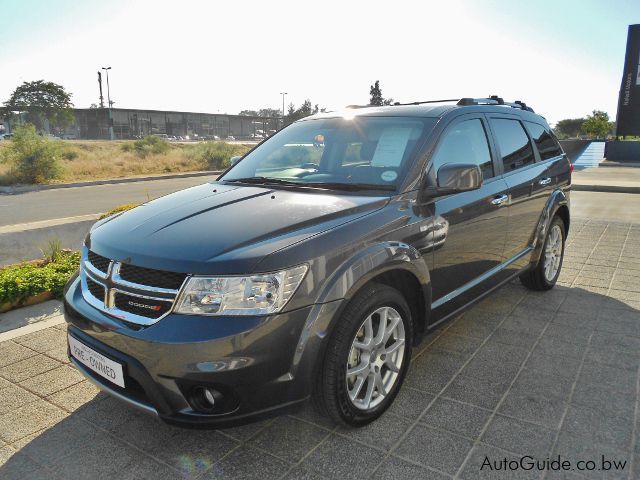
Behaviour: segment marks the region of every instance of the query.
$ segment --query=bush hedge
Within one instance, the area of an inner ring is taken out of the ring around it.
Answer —
[[[121,149],[126,152],[135,152],[138,156],[143,157],[152,154],[165,154],[171,147],[169,142],[157,136],[149,135],[141,139],[122,144]]]
[[[120,213],[134,208],[138,206],[138,204],[123,204],[112,209],[100,216],[98,220],[101,220],[117,213]]]
[[[50,292],[56,297],[61,297],[65,284],[78,269],[80,264],[80,253],[65,251],[53,262],[27,262],[10,266],[0,269],[0,304],[19,304],[25,301],[30,297],[46,292]]]
[[[37,134],[34,126],[30,124],[25,124],[15,128],[10,146],[3,150],[1,161],[9,163],[10,167],[9,175],[18,183],[43,183],[60,177],[63,171],[60,162],[63,155],[63,150],[57,141],[52,141]]]
[[[230,144],[225,142],[215,141],[210,141],[197,144],[190,153],[192,157],[198,160],[205,169],[213,170],[226,169],[229,165],[230,158],[239,155],[243,155],[251,148],[241,144]]]

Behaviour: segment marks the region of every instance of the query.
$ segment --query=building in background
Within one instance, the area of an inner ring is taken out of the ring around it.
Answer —
[[[195,138],[212,138],[216,136],[222,139],[232,136],[237,139],[260,139],[275,133],[281,123],[279,118],[256,117],[235,115],[186,112],[113,108],[112,113],[114,134],[116,139],[128,139],[142,137],[148,135],[162,135]],[[75,119],[74,124],[67,128],[64,133],[67,138],[90,139],[109,139],[109,109],[91,108],[89,109],[74,109]]]
[[[226,140],[229,136],[239,140],[259,140],[273,134],[281,125],[281,119],[277,118],[186,112],[112,108],[113,126],[115,139],[131,139],[151,135],[163,135],[195,139],[201,138],[208,139],[215,137]],[[74,122],[64,130],[62,137],[70,139],[109,139],[109,112],[107,108],[90,108],[88,109],[74,109]],[[0,117],[0,129],[10,130],[11,123]],[[45,130],[48,130],[48,125],[45,121]]]

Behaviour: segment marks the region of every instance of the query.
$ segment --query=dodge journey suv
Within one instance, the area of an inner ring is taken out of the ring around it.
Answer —
[[[296,122],[259,144],[214,181],[169,195],[97,222],[84,241],[80,273],[68,283],[64,295],[70,359],[79,370],[106,392],[175,424],[220,427],[247,422],[291,409],[311,398],[322,412],[338,421],[359,427],[379,417],[395,400],[409,366],[412,348],[423,335],[516,276],[530,289],[551,290],[559,275],[568,228],[571,165],[545,120],[522,102],[508,103],[497,97],[350,109],[340,113],[324,113]]]

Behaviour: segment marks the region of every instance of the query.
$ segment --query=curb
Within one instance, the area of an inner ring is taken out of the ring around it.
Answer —
[[[195,177],[220,175],[223,171],[200,171],[198,172],[193,172],[173,174],[167,174],[153,175],[141,177],[130,177],[89,181],[59,184],[41,185],[30,185],[10,187],[0,187],[0,194],[11,194],[24,193],[43,190],[80,187],[99,185],[120,184],[159,180],[164,180]]]
[[[36,221],[18,224],[0,225],[0,236],[6,234],[13,234],[33,230],[43,229],[77,223],[81,223],[87,221],[97,221],[103,213],[98,213],[68,217],[46,220]]]
[[[614,193],[621,193],[640,194],[640,186],[630,186],[608,185],[600,185],[578,184],[573,183],[570,188],[574,191],[603,192]]]
[[[619,162],[613,161],[605,160],[599,164],[598,167],[617,167],[636,168],[640,167],[640,163],[636,162]]]
[[[65,322],[64,316],[62,314],[40,321],[36,322],[20,327],[0,333],[0,342],[11,340],[18,337],[32,333],[46,329],[50,327],[62,324]]]

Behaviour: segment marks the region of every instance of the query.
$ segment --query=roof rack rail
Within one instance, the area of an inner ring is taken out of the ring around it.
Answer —
[[[492,95],[487,98],[474,98],[468,97],[452,99],[443,99],[435,100],[419,101],[404,103],[396,102],[391,105],[396,106],[408,106],[426,104],[454,102],[459,106],[488,105],[497,105],[520,109],[527,111],[534,112],[534,110],[523,102],[519,100],[512,102],[505,102],[503,98],[496,95]],[[351,109],[355,109],[371,107],[374,105],[349,105],[344,108]]]
[[[397,102],[393,103],[393,106],[403,106],[416,105],[434,103],[454,102],[458,102],[460,99],[455,98],[457,99],[444,99],[438,100],[418,101],[414,102],[404,103]]]
[[[462,106],[481,105],[498,105],[507,106],[512,108],[516,108],[532,112],[534,112],[534,110],[523,102],[517,99],[515,102],[505,102],[504,99],[496,95],[492,95],[487,98],[463,98],[459,100],[458,105]]]

